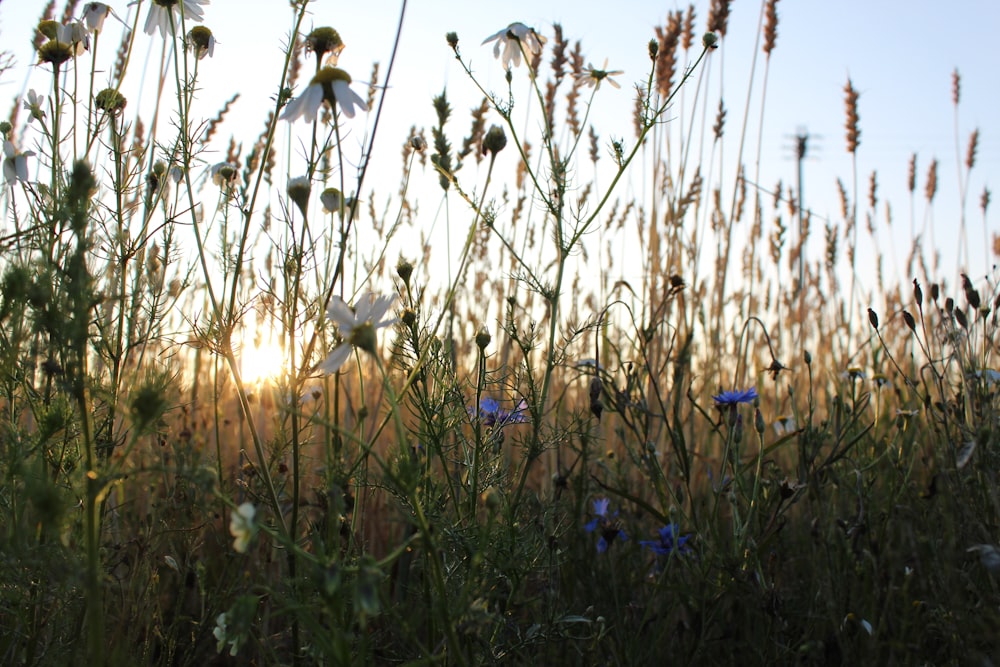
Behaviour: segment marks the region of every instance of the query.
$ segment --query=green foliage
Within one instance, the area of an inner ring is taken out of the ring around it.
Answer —
[[[827,220],[824,271],[787,290],[791,217],[783,219],[781,186],[773,197],[774,232],[764,233],[762,192],[747,193],[747,178],[710,177],[667,120],[702,116],[708,98],[676,94],[705,72],[726,34],[727,7],[714,9],[700,50],[685,16],[674,12],[648,47],[651,63],[634,105],[634,140],[600,138],[587,119],[619,73],[588,67],[557,25],[549,64],[543,64],[544,38],[520,23],[491,36],[507,72],[504,97],[484,89],[458,49],[458,35],[446,37],[479,104],[459,150],[445,134],[456,95],[445,88],[426,110],[434,149],[424,175],[425,131],[414,126],[405,144],[402,186],[383,214],[367,176],[377,122],[325,105],[282,171],[275,156],[292,100],[299,55],[290,48],[265,127],[246,154],[234,136],[215,168],[202,165],[230,103],[210,122],[197,119],[198,61],[212,46],[169,51],[162,104],[176,124],[153,133],[124,118],[127,57],[97,95],[76,49],[84,42],[53,21],[44,22],[53,101],[28,129],[44,148],[38,182],[15,179],[2,196],[10,226],[0,250],[0,653],[3,664],[203,665],[208,664],[990,664],[1000,658],[1000,500],[1000,372],[993,370],[1000,291],[964,277],[959,303],[934,282],[928,302],[915,279],[912,302],[883,289],[884,313],[860,309],[836,288],[842,230]],[[385,256],[418,215],[409,184],[426,175],[441,186],[441,208],[463,232],[458,252],[406,243],[395,265]],[[344,47],[333,27],[303,32],[308,2],[293,3],[293,29],[320,66]],[[615,241],[635,245],[642,282],[630,283],[612,260]],[[748,247],[731,247],[734,221],[755,210]],[[254,348],[278,370],[252,378]],[[500,149],[515,162],[513,174],[494,173]],[[719,98],[714,138],[722,141],[726,111]],[[734,252],[743,252],[746,268],[727,275]],[[515,100],[515,79],[530,91]]]

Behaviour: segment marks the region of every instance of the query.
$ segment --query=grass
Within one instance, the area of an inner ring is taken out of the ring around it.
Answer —
[[[333,67],[343,43],[330,27],[305,31],[306,2],[292,2],[286,63],[257,138],[221,140],[231,102],[208,120],[197,109],[199,65],[214,47],[210,33],[195,28],[197,1],[159,10],[164,32],[146,36],[138,22],[122,33],[109,85],[101,88],[93,52],[109,48],[110,31],[65,28],[47,7],[35,47],[50,81],[6,122],[0,310],[0,558],[0,654],[5,664],[662,664],[991,664],[1000,657],[999,375],[994,357],[1000,294],[992,277],[949,285],[915,224],[907,284],[895,286],[855,265],[856,249],[878,240],[877,174],[860,193],[857,167],[842,186],[842,217],[820,221],[788,186],[753,188],[761,160],[746,120],[738,132],[708,77],[725,52],[729,2],[708,7],[705,36],[698,40],[694,10],[670,13],[649,44],[650,70],[636,92],[631,137],[590,124],[591,102],[615,83],[616,72],[585,66],[582,47],[556,26],[547,38],[518,23],[496,34],[509,89],[487,90],[470,69],[458,34],[441,41],[469,76],[453,84],[483,95],[460,134],[446,88],[426,110],[433,123],[390,138],[378,122],[393,63],[373,69],[368,91]],[[143,39],[165,40],[157,123],[126,115],[132,46]],[[392,199],[375,197],[369,161],[375,142],[402,139],[401,186]],[[427,200],[438,206],[455,254],[397,239],[428,226]],[[779,54],[776,0],[765,0],[756,73],[766,82],[771,56]],[[849,79],[844,89],[848,151],[863,151],[857,91]],[[251,379],[243,359],[254,345],[281,359],[270,377]],[[962,234],[979,130],[959,159]],[[821,223],[825,253],[816,259],[803,251]],[[409,188],[422,173],[436,174],[436,191]],[[936,195],[936,160],[924,190],[928,212]],[[496,166],[500,151],[518,155],[513,174]],[[738,144],[739,165],[724,164],[722,146]],[[210,149],[227,145],[225,161],[207,164]],[[310,117],[308,90],[328,100]],[[911,211],[916,209],[915,159],[910,165]],[[95,22],[105,13],[100,3],[83,8]],[[985,230],[989,191],[980,204]]]

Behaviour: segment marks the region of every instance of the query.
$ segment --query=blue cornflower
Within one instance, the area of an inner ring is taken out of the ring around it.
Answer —
[[[751,403],[759,397],[754,386],[745,390],[736,390],[724,391],[719,394],[712,397],[717,406],[735,406],[741,403]]]
[[[640,541],[640,545],[649,548],[659,556],[667,556],[676,550],[680,554],[688,553],[691,549],[686,543],[689,539],[690,535],[678,535],[678,528],[675,524],[671,523],[658,530],[660,538],[656,541]]]
[[[620,538],[623,542],[628,540],[627,534],[621,529],[620,524],[617,520],[618,512],[616,511],[609,516],[608,512],[610,501],[606,498],[601,498],[594,501],[594,511],[595,517],[583,527],[588,533],[600,529],[600,535],[597,545],[597,553],[604,553],[615,539]]]
[[[526,402],[522,399],[513,411],[509,411],[501,408],[499,402],[491,398],[485,397],[481,399],[478,411],[471,407],[467,408],[472,417],[478,416],[484,427],[502,427],[509,424],[528,422],[526,414],[527,406]]]

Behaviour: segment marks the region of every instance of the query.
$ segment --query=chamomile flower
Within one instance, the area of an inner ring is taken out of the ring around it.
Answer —
[[[257,527],[254,521],[256,510],[252,503],[247,502],[242,504],[232,512],[229,530],[234,539],[233,546],[236,551],[240,553],[245,553],[249,543],[252,538],[257,531]]]
[[[10,185],[14,185],[18,182],[26,182],[28,178],[27,158],[34,155],[33,151],[28,151],[23,153],[19,153],[10,141],[5,140],[3,143],[3,174],[5,182]]]
[[[163,38],[170,38],[176,31],[180,30],[181,20],[181,2],[183,2],[183,16],[185,21],[202,22],[204,15],[203,6],[209,4],[211,0],[152,0],[144,29],[145,34],[153,35],[158,30]],[[135,1],[129,4],[137,4]]]
[[[196,26],[188,32],[187,39],[187,45],[190,51],[200,60],[205,58],[214,56],[214,48],[216,41],[211,30],[204,26]]]
[[[396,299],[395,295],[375,295],[365,291],[358,299],[352,309],[341,297],[333,297],[327,311],[327,316],[337,327],[342,343],[332,350],[319,368],[326,374],[335,373],[349,358],[353,348],[358,348],[374,355],[376,351],[376,330],[396,324],[397,317],[386,318]]]
[[[591,63],[576,76],[577,85],[584,85],[598,89],[602,81],[606,81],[614,88],[619,89],[620,85],[611,77],[623,75],[624,71],[620,70],[609,71],[606,69],[608,65],[608,60],[606,59],[601,69],[594,68]]]
[[[213,166],[211,170],[211,175],[213,183],[220,187],[226,186],[231,187],[236,185],[239,174],[239,166],[229,162],[222,162]]]
[[[487,38],[482,43],[483,45],[495,40],[494,51],[494,56],[502,61],[505,69],[510,70],[512,63],[515,68],[520,66],[522,51],[528,56],[539,55],[547,38],[538,34],[534,29],[522,23],[515,22]]]
[[[87,2],[84,6],[82,21],[88,32],[100,32],[103,28],[104,22],[108,15],[113,13],[111,7],[104,3],[100,2]]]
[[[290,101],[280,118],[292,122],[302,117],[309,122],[315,121],[317,112],[324,101],[333,106],[338,105],[347,118],[353,118],[357,108],[368,112],[368,107],[364,100],[350,88],[351,78],[349,74],[340,68],[325,66],[315,74],[309,84],[298,97]]]
[[[29,117],[28,122],[30,123],[34,120],[43,120],[45,116],[45,96],[40,96],[36,94],[35,90],[31,89],[28,92],[23,102],[23,108],[29,112]]]
[[[86,28],[83,23],[76,21],[66,24],[61,24],[54,21],[42,21],[38,27],[38,31],[48,38],[38,49],[39,62],[47,62],[57,67],[72,58],[83,54],[90,47],[90,39]]]

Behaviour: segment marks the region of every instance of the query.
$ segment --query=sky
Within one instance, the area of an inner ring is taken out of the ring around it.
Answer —
[[[952,73],[957,68],[962,81],[958,120],[961,159],[971,130],[980,129],[978,158],[969,183],[970,274],[982,278],[988,271],[978,199],[984,187],[1000,188],[1000,126],[994,123],[1000,103],[1000,51],[994,43],[1000,22],[1000,3],[987,0],[952,3],[946,11],[938,0],[839,0],[835,2],[780,0],[777,43],[770,67],[762,148],[762,187],[795,181],[792,134],[806,128],[813,138],[805,173],[806,202],[816,215],[840,218],[836,178],[850,179],[852,160],[845,147],[843,86],[849,76],[859,93],[861,143],[857,156],[862,197],[871,171],[877,168],[880,199],[891,201],[899,256],[909,249],[909,198],[905,188],[910,153],[917,153],[917,231],[924,219],[923,188],[931,158],[939,159],[939,192],[933,207],[934,236],[945,268],[957,262],[958,203]],[[407,3],[397,64],[387,94],[387,106],[373,160],[392,164],[391,188],[399,181],[399,148],[411,125],[429,127],[435,122],[429,100],[447,85],[456,113],[454,136],[461,137],[469,122],[463,111],[476,105],[479,97],[444,42],[445,31],[458,32],[462,53],[488,88],[503,89],[503,70],[481,40],[513,21],[524,22],[548,37],[557,21],[571,39],[582,39],[587,61],[625,71],[622,91],[602,87],[593,116],[609,134],[632,137],[630,83],[644,78],[648,68],[647,43],[670,9],[687,9],[687,3],[622,0],[614,3],[573,0],[509,0],[499,3],[446,0],[420,0]],[[205,9],[205,20],[218,40],[215,57],[202,63],[199,105],[208,118],[236,91],[242,93],[223,132],[234,134],[248,146],[260,131],[278,77],[292,16],[285,0],[214,0]],[[402,2],[346,2],[319,0],[311,3],[307,26],[332,25],[347,44],[339,64],[357,80],[367,80],[373,62],[381,62],[384,77]],[[741,125],[762,3],[735,0],[723,49],[712,54],[715,80],[724,79],[730,132]],[[43,3],[24,0],[0,0],[0,46],[14,50],[20,65],[0,82],[0,115],[4,116],[26,89],[46,86],[47,73],[32,64],[29,43]],[[159,58],[159,38],[141,37],[132,67],[133,78],[144,58]],[[751,137],[757,137],[761,60],[749,107]],[[109,3],[124,20],[137,10],[120,0]],[[129,94],[130,108],[150,99],[151,90]],[[695,1],[700,35],[709,3]],[[987,233],[999,229],[990,213]],[[822,251],[818,235],[813,251]]]

